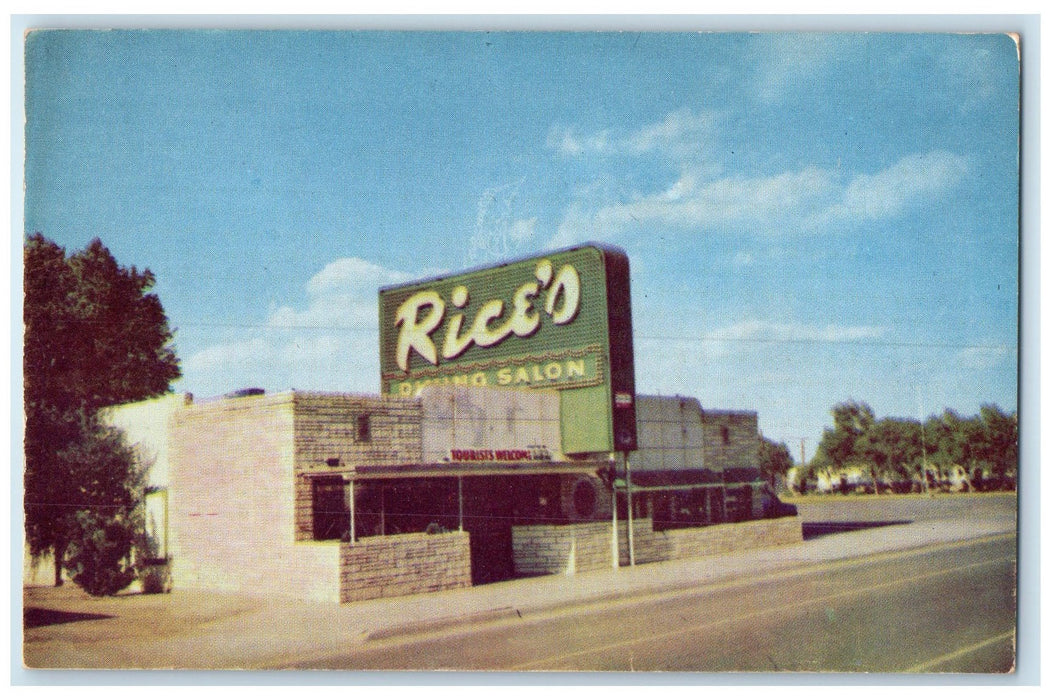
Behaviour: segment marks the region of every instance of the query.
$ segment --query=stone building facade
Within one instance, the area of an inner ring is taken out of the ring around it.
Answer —
[[[167,483],[153,487],[165,494],[162,537],[173,586],[342,602],[463,587],[523,575],[582,571],[628,563],[626,519],[630,501],[636,563],[721,551],[731,545],[762,546],[801,537],[798,519],[760,522],[748,491],[758,482],[756,414],[702,410],[697,400],[674,397],[638,397],[640,450],[632,454],[630,490],[622,457],[562,455],[557,393],[431,386],[413,398],[296,391],[270,395],[252,391],[200,403],[186,396],[113,408],[110,421],[123,427],[142,455],[151,455]],[[733,520],[754,520],[734,531]]]

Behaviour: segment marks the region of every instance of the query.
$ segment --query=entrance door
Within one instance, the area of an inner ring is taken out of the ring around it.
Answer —
[[[510,579],[514,575],[511,530],[513,522],[513,501],[510,477],[464,477],[463,482],[464,510],[464,528],[470,535],[470,549],[473,584],[483,584]]]

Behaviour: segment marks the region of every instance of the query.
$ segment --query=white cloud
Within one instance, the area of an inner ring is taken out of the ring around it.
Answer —
[[[232,333],[186,359],[183,365],[186,390],[208,396],[247,386],[260,386],[268,390],[283,390],[289,388],[378,392],[378,288],[420,276],[387,269],[360,258],[345,258],[331,262],[309,280],[305,287],[308,298],[306,307],[281,306],[271,311],[265,325]]]
[[[747,177],[739,176],[709,180],[691,169],[685,169],[679,179],[657,192],[636,197],[630,201],[608,204],[588,210],[580,203],[574,204],[567,212],[552,244],[562,245],[598,237],[609,238],[634,225],[657,225],[696,232],[719,228],[745,228],[770,234],[817,233],[847,223],[900,216],[909,208],[940,197],[958,184],[967,170],[966,159],[951,153],[937,151],[909,155],[875,174],[859,174],[845,183],[837,172],[813,166],[766,176]]]
[[[754,264],[755,258],[752,253],[745,251],[739,251],[734,258],[734,265],[739,268],[744,267],[748,267]]]
[[[1005,345],[990,344],[992,345],[977,345],[964,348],[956,354],[955,363],[960,367],[971,370],[987,370],[996,366],[1014,353]]]
[[[864,35],[797,32],[799,33],[766,34],[761,42],[750,92],[765,104],[777,104],[785,96],[799,90],[800,85],[827,77],[848,54],[858,52],[865,41]]]
[[[653,224],[695,231],[727,226],[765,227],[802,227],[807,217],[824,206],[834,197],[837,188],[831,172],[809,166],[799,171],[782,173],[767,177],[730,177],[704,183],[693,171],[685,173],[675,182],[657,193],[641,196],[629,202],[606,205],[589,214],[579,205],[568,213],[560,226],[555,242],[562,245],[598,236],[611,238],[627,226]]]
[[[270,313],[268,325],[274,328],[297,328],[374,327],[377,319],[377,291],[379,287],[413,279],[414,275],[385,269],[370,262],[357,258],[343,258],[330,263],[307,282],[308,307],[300,311],[288,306],[279,307]]]
[[[268,356],[270,350],[266,342],[258,337],[254,337],[210,346],[194,354],[183,362],[183,370],[188,375],[192,373],[213,371],[217,367],[227,367],[243,365],[256,361],[261,357]]]
[[[764,343],[850,343],[878,339],[886,333],[887,328],[876,326],[846,326],[834,324],[821,325],[795,322],[791,323],[766,321],[757,319],[749,319],[716,329],[704,336],[704,347],[712,356],[723,356],[733,352],[738,352],[744,347],[751,347]]]
[[[944,47],[943,52],[937,59],[937,68],[945,73],[947,86],[942,96],[953,104],[960,113],[968,114],[995,96],[998,86],[1004,86],[1004,73],[998,62],[996,53],[986,48],[980,48],[966,41],[948,42]]]
[[[719,129],[719,116],[713,112],[696,113],[687,107],[672,112],[659,122],[645,125],[635,131],[618,134],[608,128],[589,134],[578,134],[575,129],[556,126],[550,130],[546,144],[566,156],[575,157],[587,154],[610,155],[637,155],[656,153],[681,158],[711,151],[714,141]]]
[[[872,175],[859,174],[846,187],[839,203],[816,216],[816,222],[840,220],[870,220],[899,216],[906,207],[940,195],[955,186],[967,171],[966,159],[951,153],[935,151],[930,153],[908,155],[886,169]]]

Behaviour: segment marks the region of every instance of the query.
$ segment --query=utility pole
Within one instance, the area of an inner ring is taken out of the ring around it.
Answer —
[[[920,411],[921,442],[922,462],[922,488],[925,495],[931,496],[927,481],[927,458],[925,436],[924,413],[923,405],[919,386],[916,387],[917,399]]]
[[[806,470],[806,437],[801,435],[798,439],[800,440],[801,458],[799,469],[797,473],[798,480],[797,483],[797,491],[799,486],[805,478]]]

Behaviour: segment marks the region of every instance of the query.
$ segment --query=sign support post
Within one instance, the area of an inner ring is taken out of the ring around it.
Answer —
[[[626,480],[627,516],[629,563],[631,567],[635,567],[634,533],[632,487],[630,467],[630,459],[628,451],[624,451],[625,472]]]
[[[355,541],[355,482],[352,478],[349,482],[349,509],[350,513],[349,518],[349,540],[352,545]]]
[[[617,516],[617,499],[615,463],[613,454],[610,454],[611,476],[610,481],[610,485],[612,500],[612,509],[611,548],[612,555],[611,558],[613,569],[619,569],[619,538]]]
[[[463,531],[463,493],[462,482],[463,478],[462,475],[457,477],[458,485],[458,531],[462,533]]]

